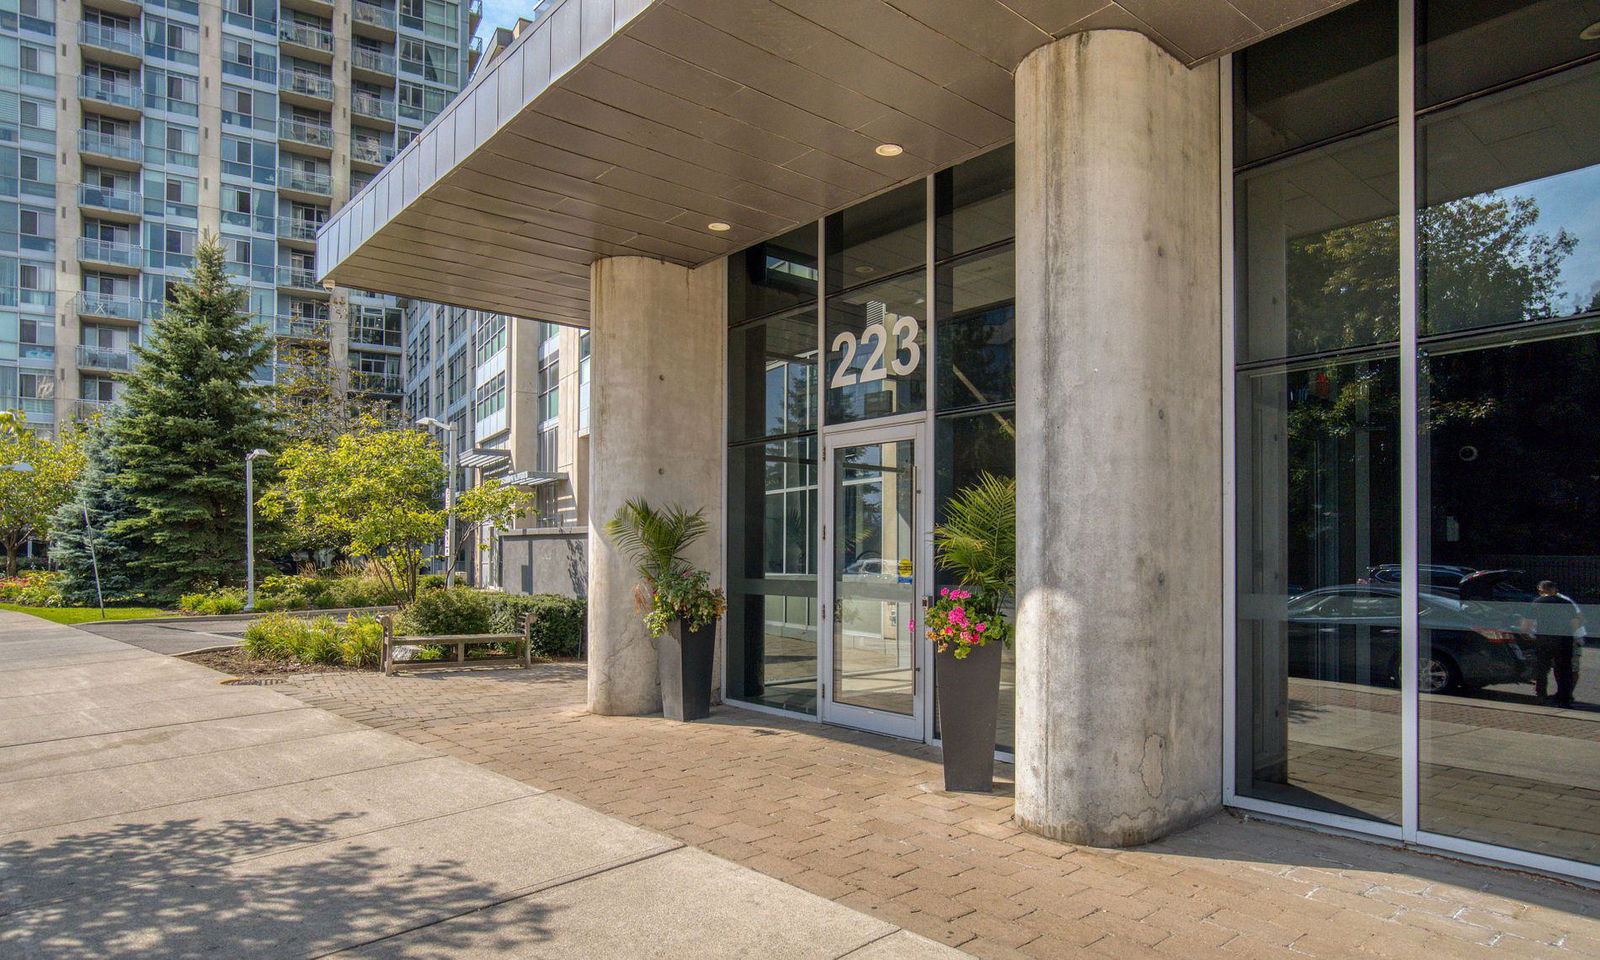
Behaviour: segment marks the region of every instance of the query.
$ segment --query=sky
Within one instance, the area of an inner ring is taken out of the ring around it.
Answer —
[[[483,37],[485,45],[496,28],[501,26],[510,27],[518,17],[526,17],[537,5],[538,0],[484,0],[484,14],[478,30],[478,35]]]

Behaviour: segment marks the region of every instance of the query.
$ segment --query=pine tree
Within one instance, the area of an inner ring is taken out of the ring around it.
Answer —
[[[97,561],[105,602],[136,600],[139,592],[131,571],[133,552],[123,536],[113,532],[117,522],[133,515],[129,500],[114,480],[120,472],[111,441],[111,423],[118,414],[114,407],[94,418],[84,435],[85,463],[74,498],[60,508],[53,518],[51,556],[64,576],[61,585],[64,600],[69,604],[88,605],[97,601],[94,565]],[[86,508],[93,533],[93,557],[86,543],[84,517]]]
[[[137,361],[121,400],[122,412],[110,423],[111,457],[120,468],[115,481],[132,512],[113,523],[111,532],[132,550],[131,567],[142,592],[155,600],[170,600],[190,588],[238,580],[245,563],[244,457],[254,448],[276,446],[277,432],[269,400],[272,387],[255,384],[255,372],[270,362],[271,343],[245,312],[247,294],[226,275],[223,247],[209,236],[198,243],[189,279],[179,284],[145,344],[136,348]]]

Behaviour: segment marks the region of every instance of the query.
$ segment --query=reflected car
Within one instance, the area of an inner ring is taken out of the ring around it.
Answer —
[[[862,558],[846,566],[843,571],[844,575],[883,577],[894,577],[897,571],[895,565],[892,561],[879,558]]]
[[[1318,589],[1291,598],[1287,607],[1289,676],[1373,686],[1397,686],[1400,678],[1401,634],[1401,597],[1399,589],[1372,584],[1350,584]],[[1419,690],[1424,693],[1463,692],[1494,684],[1525,682],[1530,668],[1517,634],[1473,604],[1430,592],[1419,597],[1422,646],[1418,662]]]
[[[1467,566],[1443,564],[1420,564],[1419,577],[1423,591],[1460,599],[1507,603],[1531,602],[1537,594],[1524,585],[1525,573],[1519,570],[1501,569],[1483,569]],[[1392,563],[1370,567],[1364,585],[1399,587],[1402,579],[1401,565]]]

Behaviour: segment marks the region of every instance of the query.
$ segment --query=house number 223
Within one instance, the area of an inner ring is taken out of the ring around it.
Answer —
[[[857,384],[883,380],[888,375],[905,376],[917,371],[923,353],[917,339],[920,329],[916,319],[908,316],[892,317],[892,329],[886,329],[886,323],[869,324],[859,337],[852,331],[841,332],[832,340],[831,351],[844,355],[829,383],[832,388],[846,388]],[[860,371],[852,370],[858,350],[870,350]]]

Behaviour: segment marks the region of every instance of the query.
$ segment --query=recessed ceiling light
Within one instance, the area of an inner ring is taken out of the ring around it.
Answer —
[[[731,225],[725,222],[717,221],[708,224],[708,229],[717,232],[726,232],[732,229]]]
[[[886,157],[893,157],[901,155],[904,151],[901,145],[893,143],[884,143],[876,146],[875,151],[878,155]]]
[[[873,267],[868,265],[859,265],[854,268],[854,271],[858,274],[863,275],[867,275],[875,272]]]
[[[1579,39],[1587,41],[1595,41],[1600,40],[1600,20],[1584,28],[1579,35]]]

